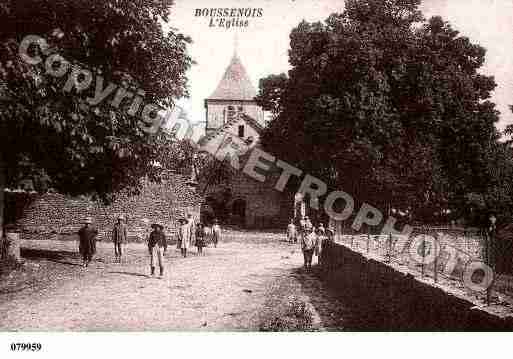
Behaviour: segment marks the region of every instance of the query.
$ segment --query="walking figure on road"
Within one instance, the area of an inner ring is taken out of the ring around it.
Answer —
[[[122,252],[122,245],[126,243],[127,239],[127,232],[126,225],[123,223],[124,217],[120,215],[117,219],[117,223],[114,226],[112,233],[112,240],[114,244],[115,256],[115,262],[121,262]]]
[[[197,225],[196,234],[196,243],[197,251],[198,255],[203,255],[203,249],[205,246],[205,238],[206,234],[204,229],[204,225],[202,223],[198,223]]]
[[[312,227],[307,234],[301,237],[301,245],[303,253],[304,259],[304,266],[305,270],[311,269],[312,258],[314,251],[317,246],[317,236]]]
[[[297,232],[295,224],[293,219],[291,219],[290,222],[287,227],[287,238],[290,244],[291,243],[297,243]]]
[[[153,230],[150,234],[148,242],[148,248],[150,256],[150,264],[151,276],[155,275],[155,267],[157,263],[160,270],[160,277],[164,276],[164,267],[163,258],[165,255],[167,248],[167,242],[163,231],[164,227],[160,224],[156,223],[152,225]]]
[[[192,237],[192,233],[191,233],[193,230],[188,220],[184,218],[182,218],[181,220],[180,218],[179,239],[181,253],[184,258],[187,257],[187,250],[189,249],[191,242]]]
[[[221,238],[221,228],[219,224],[217,219],[215,219],[212,228],[212,238],[214,245],[215,249],[217,246],[217,245]]]
[[[87,217],[84,221],[84,226],[80,229],[78,233],[79,237],[79,251],[82,257],[84,267],[88,267],[89,263],[91,262],[92,258],[96,251],[96,236],[98,235],[98,231],[92,227],[92,217]]]

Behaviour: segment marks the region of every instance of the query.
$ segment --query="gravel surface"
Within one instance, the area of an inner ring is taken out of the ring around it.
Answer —
[[[174,247],[170,247],[166,257],[165,276],[161,279],[149,276],[149,260],[145,244],[131,243],[126,246],[123,264],[115,263],[112,243],[98,243],[98,253],[89,268],[81,268],[75,241],[28,240],[23,243],[24,269],[3,278],[0,285],[0,331],[144,331],[197,330],[217,331],[248,330],[323,330],[345,329],[343,321],[348,312],[312,273],[304,273],[302,269],[302,255],[298,246],[285,243],[283,235],[272,233],[231,232],[228,240],[216,248],[205,248],[206,256],[197,256],[194,249],[189,257],[183,259]],[[286,318],[274,326],[268,322]]]

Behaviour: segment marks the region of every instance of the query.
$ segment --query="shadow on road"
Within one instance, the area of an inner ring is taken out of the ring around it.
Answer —
[[[134,276],[141,277],[149,278],[150,276],[145,274],[129,272],[111,271],[110,270],[109,274],[118,274]]]
[[[340,301],[336,292],[327,287],[318,277],[317,268],[307,271],[301,267],[292,271],[291,276],[300,283],[303,293],[309,297],[311,303],[321,318],[323,328],[328,331],[355,330],[359,330],[352,326],[348,309],[346,304]]]
[[[58,250],[58,251],[51,250],[37,249],[21,248],[20,252],[22,257],[28,259],[37,261],[40,260],[46,260],[57,263],[66,265],[75,266],[80,266],[80,264],[75,263],[69,260],[76,259],[80,256],[75,252]]]

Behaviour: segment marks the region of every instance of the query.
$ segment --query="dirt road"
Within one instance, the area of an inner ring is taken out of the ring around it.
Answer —
[[[221,330],[298,329],[317,330],[344,329],[344,320],[349,319],[350,312],[327,291],[314,275],[301,271],[302,259],[298,246],[285,243],[283,235],[236,233],[217,248],[206,248],[206,256],[200,257],[194,252],[187,258],[181,258],[176,248],[170,248],[166,258],[166,272],[163,279],[150,277],[146,246],[132,243],[127,246],[123,264],[114,263],[112,243],[99,243],[96,259],[87,269],[81,267],[74,242],[40,241],[26,241],[23,254],[27,261],[24,280],[12,277],[4,280],[0,289],[0,331],[35,330],[39,331],[56,330],[89,331]],[[298,327],[297,321],[305,320]]]

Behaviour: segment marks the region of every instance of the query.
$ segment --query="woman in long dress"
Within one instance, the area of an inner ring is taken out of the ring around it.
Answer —
[[[187,221],[188,220],[184,218],[180,220],[179,236],[181,253],[184,258],[187,256],[187,251],[189,248],[191,244],[192,232],[193,228],[192,230],[190,223]]]

